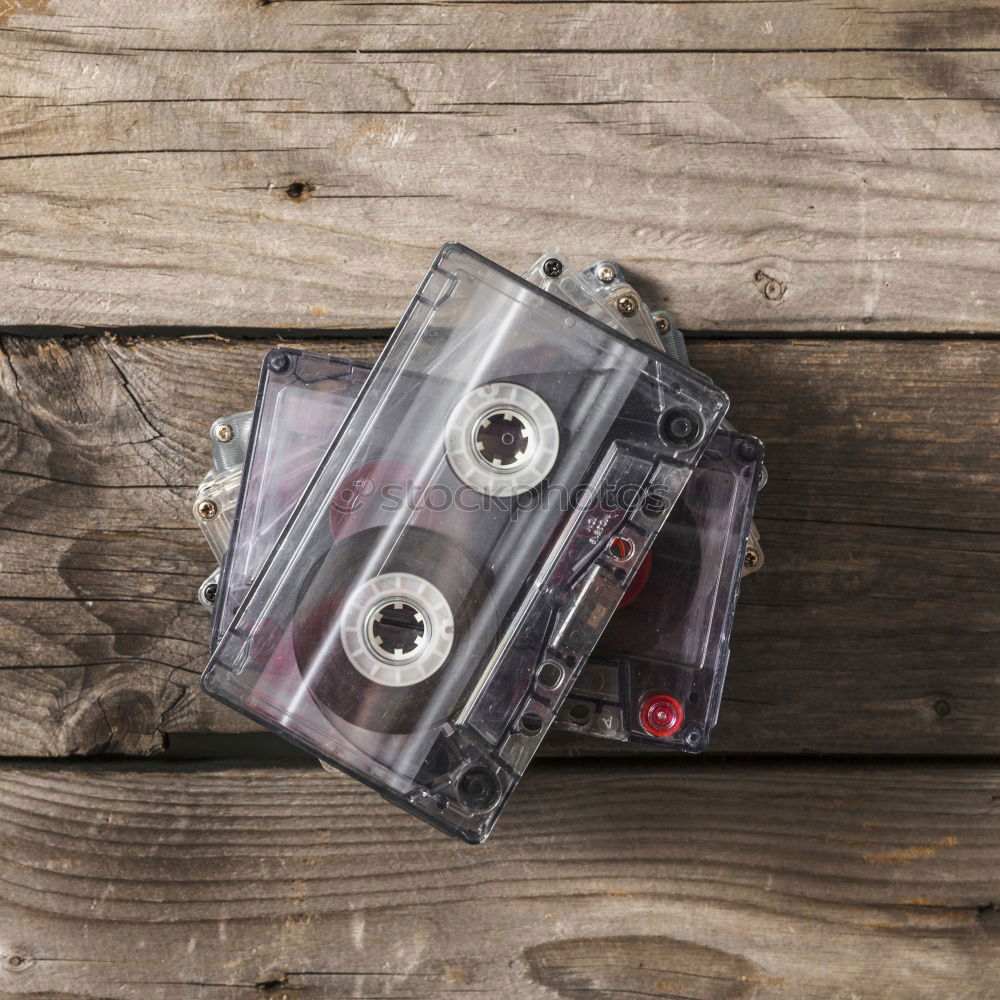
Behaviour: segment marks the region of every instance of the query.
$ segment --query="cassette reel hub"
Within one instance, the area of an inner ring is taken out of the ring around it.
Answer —
[[[532,438],[532,428],[515,413],[509,410],[497,410],[486,415],[481,421],[475,437],[475,445],[482,459],[496,468],[510,471],[523,465],[534,445]]]
[[[462,483],[480,493],[491,496],[514,496],[536,487],[551,470],[558,453],[559,431],[551,409],[539,395],[523,386],[512,383],[492,383],[477,388],[463,398],[451,413],[446,430],[446,453],[451,468]]]
[[[356,590],[346,601],[341,624],[341,635],[346,654],[353,666],[367,679],[388,687],[405,687],[427,679],[445,663],[451,650],[454,634],[454,619],[448,603],[441,591],[427,580],[410,573],[391,572],[377,576]]]
[[[370,649],[389,662],[405,662],[418,654],[425,641],[426,631],[422,612],[412,604],[397,600],[391,600],[374,609],[366,622],[365,637]]]

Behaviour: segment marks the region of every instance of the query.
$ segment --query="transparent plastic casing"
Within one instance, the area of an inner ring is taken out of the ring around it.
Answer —
[[[379,790],[383,795],[434,825],[471,843],[484,841],[722,418],[729,401],[709,380],[640,347],[458,244],[443,247],[202,676],[206,691]]]
[[[708,446],[645,561],[554,723],[557,727],[598,737],[654,744],[663,748],[693,752],[704,749],[716,720],[728,662],[730,636],[741,576],[742,557],[754,508],[762,447],[755,438],[719,431]],[[222,634],[353,403],[370,366],[289,349],[271,352],[264,361],[257,401],[258,418],[251,433],[245,467],[245,482],[216,603],[212,629]],[[655,695],[677,702],[670,733],[654,737],[642,724],[641,704]]]
[[[570,731],[693,752],[702,751],[716,722],[729,658],[730,638],[763,459],[763,447],[757,438],[721,431],[714,436],[639,573],[559,713],[555,725]]]
[[[355,401],[372,366],[329,358],[289,348],[270,352],[263,362],[236,513],[213,608],[213,648],[229,625],[317,467]]]
[[[198,488],[193,506],[193,514],[217,560],[221,562],[227,549],[239,495],[243,463],[249,438],[252,412],[246,411],[219,418],[213,422],[210,433],[213,467]]]
[[[719,432],[708,449],[652,551],[649,576],[640,572],[643,595],[635,608],[620,607],[618,615],[632,623],[641,610],[656,608],[661,616],[638,627],[621,629],[617,614],[555,722],[556,727],[604,738],[652,743],[663,748],[694,752],[705,748],[717,716],[728,661],[729,639],[740,579],[732,567],[742,565],[743,520],[752,514],[757,490],[743,489],[749,468],[744,455],[761,447],[755,439]],[[256,410],[257,418],[250,433],[245,470],[248,479],[241,492],[230,549],[214,609],[213,634],[215,640],[227,626],[371,369],[369,365],[287,349],[268,357],[263,365]],[[541,257],[525,276],[552,289],[561,297],[568,279],[582,302],[586,283],[557,254]],[[642,725],[641,704],[655,695],[675,701],[673,721],[654,736]],[[624,332],[640,336],[626,317],[607,315]],[[623,282],[615,264],[601,265],[613,271],[615,285]],[[610,636],[617,654],[604,653]],[[596,264],[586,271],[595,284]],[[730,609],[730,614],[713,613],[713,608]],[[543,276],[546,263],[555,275]]]
[[[554,723],[555,727],[594,736],[692,752],[704,750],[717,719],[729,656],[729,643],[742,576],[763,564],[763,555],[752,519],[758,491],[763,481],[763,447],[758,439],[740,435],[724,420],[664,527],[649,556]],[[540,258],[527,274],[575,304],[589,295],[595,308],[602,308],[608,300],[629,308],[617,308],[610,324],[631,338],[646,341],[659,334],[664,351],[687,364],[682,337],[669,313],[651,314],[614,261],[600,261],[577,273],[556,253]],[[755,557],[751,568],[744,559],[748,551]]]

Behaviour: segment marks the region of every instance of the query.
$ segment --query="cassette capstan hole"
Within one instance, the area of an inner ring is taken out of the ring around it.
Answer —
[[[550,689],[558,688],[562,683],[565,677],[565,671],[561,664],[551,660],[544,662],[540,667],[538,673],[538,682],[540,686]]]
[[[519,727],[522,733],[528,736],[536,736],[542,731],[543,725],[543,720],[541,716],[533,712],[525,712],[521,717],[519,721]]]
[[[635,552],[635,544],[629,539],[621,536],[617,536],[610,541],[608,548],[611,556],[615,561],[622,562],[627,562]]]

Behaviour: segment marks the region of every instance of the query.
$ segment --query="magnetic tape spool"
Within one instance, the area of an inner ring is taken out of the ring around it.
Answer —
[[[351,573],[385,542],[386,528],[367,528],[342,540],[317,559],[300,592],[292,625],[294,650],[299,672],[320,710],[370,732],[389,734],[409,733],[442,724],[447,715],[447,704],[440,695],[463,681],[452,668],[462,661],[472,625],[480,626],[490,601],[487,583],[467,556],[443,535],[413,526],[401,533],[365,581],[358,585]],[[349,590],[343,580],[353,580]]]
[[[445,435],[446,455],[454,473],[466,485],[483,494],[496,497],[516,496],[537,486],[550,471],[558,455],[559,441],[558,425],[550,407],[540,395],[523,385],[511,382],[494,382],[477,387],[460,401],[449,417]]]

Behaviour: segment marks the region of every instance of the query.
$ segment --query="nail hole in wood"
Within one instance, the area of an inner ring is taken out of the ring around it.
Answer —
[[[300,202],[306,200],[315,190],[315,186],[309,182],[303,181],[293,181],[286,189],[287,196],[292,200]]]

